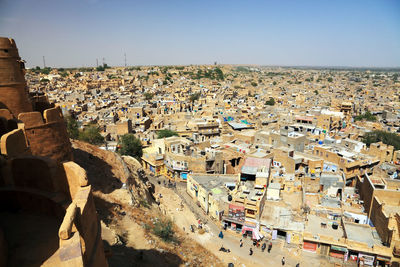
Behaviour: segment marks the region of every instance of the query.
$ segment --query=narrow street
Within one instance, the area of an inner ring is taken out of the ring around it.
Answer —
[[[167,192],[175,193],[182,201],[184,205],[194,214],[195,218],[199,219],[204,223],[204,228],[208,233],[201,235],[196,232],[187,234],[201,244],[225,262],[228,263],[232,262],[237,266],[264,266],[281,266],[281,260],[285,256],[286,266],[294,266],[298,263],[302,266],[310,265],[313,266],[329,266],[334,265],[329,263],[326,259],[316,254],[304,252],[299,248],[286,245],[284,241],[279,239],[272,241],[273,246],[270,254],[266,249],[263,253],[260,248],[254,247],[250,238],[243,238],[243,247],[238,246],[242,236],[223,230],[222,226],[212,220],[204,212],[201,208],[196,205],[186,191],[186,183],[176,183],[176,187],[172,187]],[[168,187],[168,179],[161,177],[156,178],[151,176],[150,181],[154,183],[156,187],[156,194],[163,187]],[[231,251],[230,253],[219,251],[221,246]],[[223,239],[217,237],[221,230],[224,235]],[[251,247],[253,250],[253,255],[248,255]],[[197,221],[193,221],[192,224],[197,226]],[[189,224],[186,229],[189,233]],[[164,179],[166,182],[166,186],[164,186]],[[163,190],[164,194],[167,191]]]

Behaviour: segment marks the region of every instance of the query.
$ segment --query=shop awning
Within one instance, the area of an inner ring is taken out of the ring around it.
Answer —
[[[377,255],[376,258],[377,260],[382,261],[390,262],[391,260],[391,258],[389,257],[381,256]]]
[[[331,245],[331,250],[339,251],[343,252],[347,252],[349,250],[347,248],[343,247],[342,247]]]
[[[244,220],[242,221],[232,218],[225,216],[223,216],[222,219],[224,221],[226,221],[242,225],[244,224]]]

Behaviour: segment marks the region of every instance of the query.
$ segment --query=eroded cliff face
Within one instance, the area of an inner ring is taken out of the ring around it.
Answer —
[[[138,160],[132,157],[128,156],[122,156],[123,161],[125,164],[129,171],[129,177],[127,181],[127,185],[129,185],[129,188],[132,195],[133,202],[137,205],[143,204],[143,201],[145,201],[149,204],[154,204],[154,185],[149,181],[147,176]]]
[[[120,156],[114,152],[103,150],[93,145],[84,142],[72,140],[74,158],[76,162],[86,170],[88,178],[94,191],[104,196],[107,195],[111,197],[125,199],[129,197],[130,204],[134,207],[152,205],[154,202],[154,187],[149,181],[140,163],[134,158],[127,156]]]

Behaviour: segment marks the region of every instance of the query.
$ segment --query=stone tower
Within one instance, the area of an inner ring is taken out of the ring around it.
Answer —
[[[84,169],[72,161],[72,151],[61,110],[48,102],[46,96],[30,96],[27,90],[24,75],[24,65],[19,56],[15,43],[12,39],[0,37],[0,203],[0,267],[9,266],[107,267],[101,234],[101,227],[97,214],[90,185]]]
[[[24,63],[19,56],[17,47],[13,39],[0,37],[0,113],[15,129],[18,122],[24,122],[24,131],[32,153],[33,155],[49,157],[58,161],[72,160],[72,151],[65,124],[60,108],[51,103],[49,103],[45,95],[35,96],[30,96],[26,86]]]
[[[8,109],[16,119],[21,112],[32,112],[32,105],[29,100],[26,88],[26,84],[24,76],[25,72],[24,66],[24,62],[20,59],[16,45],[13,39],[11,39],[0,37],[0,108],[4,109]]]

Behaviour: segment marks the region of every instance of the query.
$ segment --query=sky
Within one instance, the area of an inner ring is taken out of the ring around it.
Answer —
[[[73,67],[96,66],[96,58],[100,65],[103,61],[112,66],[124,66],[124,53],[128,65],[177,65],[200,64],[246,64],[292,66],[338,66],[361,67],[400,67],[400,0],[343,0],[301,0],[262,1],[244,0],[162,0],[158,1],[82,0],[0,0],[0,36],[14,38],[22,58],[27,61],[27,67],[43,66],[43,55],[48,67]]]

